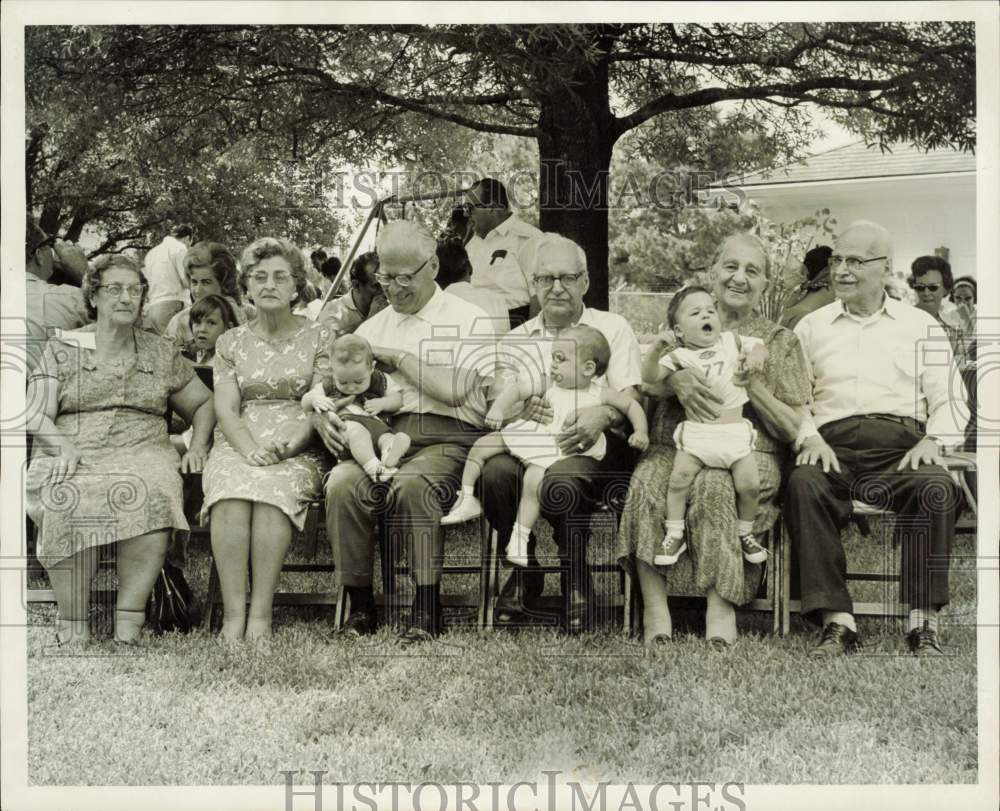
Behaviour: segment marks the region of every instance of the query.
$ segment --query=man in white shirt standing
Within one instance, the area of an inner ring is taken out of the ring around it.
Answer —
[[[601,462],[583,454],[609,429],[626,424],[623,415],[611,406],[582,407],[566,421],[556,439],[562,454],[567,455],[547,469],[541,489],[542,516],[551,524],[568,585],[565,597],[567,631],[579,632],[588,626],[591,594],[586,552],[590,537],[588,515],[602,499],[610,501],[609,493],[625,492],[634,466],[635,454],[622,437],[607,433],[607,454]],[[636,399],[642,381],[640,347],[632,328],[622,316],[586,307],[582,301],[589,284],[584,252],[576,243],[558,234],[545,233],[539,240],[537,269],[532,279],[542,308],[540,314],[502,337],[498,345],[498,373],[495,393],[503,389],[510,374],[548,377],[553,344],[563,331],[577,325],[591,326],[604,334],[611,351],[606,377],[597,381]],[[483,469],[481,489],[486,517],[498,534],[500,548],[504,548],[512,531],[525,466],[509,453],[491,458]],[[541,591],[541,577],[530,569],[538,567],[533,538],[529,545],[529,568],[516,570],[502,590],[495,611],[495,625],[513,624]],[[551,409],[538,415],[541,422],[551,419]]]
[[[157,334],[161,334],[172,317],[190,303],[187,276],[183,262],[184,256],[193,243],[193,228],[186,224],[180,224],[173,227],[168,235],[147,253],[144,262],[144,273],[149,284],[146,306],[146,316],[148,324]]]
[[[507,306],[511,328],[517,327],[529,318],[532,294],[531,279],[535,271],[537,246],[541,231],[522,220],[511,211],[506,189],[501,182],[492,178],[482,178],[465,192],[465,206],[475,233],[465,246],[473,269],[471,282],[474,287],[485,288],[502,296]]]
[[[484,310],[489,320],[477,330],[477,334],[500,336],[510,331],[508,311],[504,299],[498,294],[484,287],[474,287],[470,281],[472,269],[465,249],[458,241],[446,241],[438,243],[437,254],[439,266],[437,277],[437,282],[442,289]]]
[[[940,460],[946,448],[960,444],[965,426],[951,403],[962,396],[960,380],[950,378],[951,346],[932,317],[921,310],[888,297],[883,287],[891,267],[892,246],[887,231],[874,223],[860,222],[850,225],[836,240],[830,262],[832,286],[837,300],[804,317],[795,327],[813,380],[812,414],[799,431],[797,465],[787,483],[784,514],[799,556],[803,616],[822,623],[823,631],[814,655],[850,653],[861,647],[846,583],[846,560],[839,533],[850,515],[852,498],[892,509],[899,518],[895,530],[902,547],[901,601],[911,605],[907,645],[918,656],[942,654],[937,638],[937,612],[948,600],[947,566],[954,529],[957,490]]]
[[[403,403],[397,415],[385,415],[395,432],[408,434],[412,443],[391,483],[371,485],[365,472],[349,456],[330,472],[326,487],[326,519],[338,580],[347,590],[352,610],[343,630],[346,636],[359,636],[375,632],[377,619],[372,581],[376,522],[380,515],[391,546],[405,547],[416,591],[409,627],[402,634],[404,643],[424,642],[438,635],[441,629],[440,579],[444,552],[440,518],[450,508],[469,446],[483,433],[487,385],[495,369],[495,342],[473,337],[476,322],[487,317],[482,310],[441,290],[434,281],[437,269],[434,238],[410,221],[388,223],[378,235],[376,247],[380,264],[375,278],[385,291],[391,305],[362,323],[354,333],[370,342],[376,359],[402,391]],[[314,416],[313,423],[328,449],[341,457],[345,442],[341,419],[326,414]]]

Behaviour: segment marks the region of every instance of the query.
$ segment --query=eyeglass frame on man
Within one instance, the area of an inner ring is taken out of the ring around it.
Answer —
[[[848,256],[846,257],[834,254],[829,257],[828,266],[831,271],[843,264],[851,271],[859,269],[862,266],[875,261],[888,259],[888,256],[880,256],[864,259],[854,256]]]
[[[399,288],[407,288],[411,286],[414,277],[420,273],[435,255],[431,253],[417,269],[409,273],[398,274],[394,275],[387,275],[377,271],[374,275],[376,282],[383,288],[388,288],[394,281]]]
[[[568,273],[559,275],[547,274],[535,274],[531,277],[536,285],[545,288],[553,287],[557,279],[563,287],[567,287],[567,281],[571,284],[575,284],[585,275],[585,271],[581,271],[576,273]]]

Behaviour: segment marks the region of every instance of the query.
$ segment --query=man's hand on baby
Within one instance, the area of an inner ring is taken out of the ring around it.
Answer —
[[[649,437],[647,433],[635,431],[629,436],[628,443],[630,446],[644,452],[649,447]]]

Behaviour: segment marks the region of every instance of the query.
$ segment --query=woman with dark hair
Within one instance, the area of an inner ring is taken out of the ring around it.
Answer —
[[[318,496],[325,462],[319,451],[311,450],[312,426],[298,402],[329,371],[330,330],[292,312],[307,286],[303,254],[286,239],[262,238],[248,246],[240,258],[246,285],[257,311],[255,319],[223,334],[216,343],[214,363],[214,394],[218,425],[203,479],[205,512],[209,513],[212,548],[219,574],[224,608],[223,639],[262,639],[271,635],[273,593],[295,528],[302,530],[309,502]],[[249,614],[246,603],[247,571],[252,560],[253,574]]]
[[[381,287],[375,279],[375,275],[379,267],[379,258],[375,252],[367,252],[357,257],[352,264],[349,273],[350,288],[345,295],[327,302],[318,315],[317,321],[332,330],[335,338],[354,331],[359,325],[387,305],[387,301]]]
[[[47,571],[58,606],[57,639],[60,644],[85,642],[89,637],[89,590],[101,547],[114,544],[118,575],[114,638],[121,643],[136,643],[145,618],[144,607],[163,562],[171,529],[188,529],[183,510],[180,472],[199,472],[205,461],[214,418],[208,390],[173,344],[137,327],[148,285],[138,263],[127,256],[110,256],[99,262],[83,276],[83,290],[92,324],[47,342],[39,369],[29,377],[30,431],[34,439],[34,451],[26,480],[26,509],[40,530],[37,554]],[[191,448],[180,460],[169,439],[164,415],[168,404],[194,426]]]
[[[219,295],[225,297],[230,303],[239,323],[244,323],[246,319],[238,277],[236,259],[224,245],[212,242],[199,242],[188,250],[183,260],[193,304],[209,295]],[[191,305],[173,316],[164,331],[164,336],[178,344],[183,352],[188,353],[192,350],[193,337],[190,327]]]
[[[674,432],[688,413],[707,423],[716,417],[718,402],[699,371],[684,369],[670,373],[666,383],[676,397],[670,395],[656,403],[650,422],[650,445],[636,465],[619,529],[619,557],[624,565],[635,566],[643,601],[644,638],[648,644],[665,643],[673,636],[667,593],[707,596],[706,636],[716,648],[725,648],[737,638],[735,607],[750,601],[757,590],[764,569],[759,564],[746,561],[741,549],[733,476],[725,469],[702,468],[690,486],[687,515],[687,553],[670,567],[656,566],[654,560],[663,539],[667,500],[667,487],[676,454]],[[767,248],[755,235],[737,234],[725,239],[713,262],[711,286],[722,330],[762,340],[769,353],[762,372],[750,374],[745,386],[749,397],[746,414],[757,430],[753,456],[758,468],[759,504],[752,531],[756,536],[770,529],[778,515],[777,500],[786,445],[794,440],[799,423],[799,408],[805,406],[811,390],[797,336],[759,315],[756,310],[773,274]],[[664,335],[649,351],[664,354],[673,348],[672,339]]]

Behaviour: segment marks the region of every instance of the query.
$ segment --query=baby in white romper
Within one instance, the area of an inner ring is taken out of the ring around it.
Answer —
[[[610,359],[610,348],[603,334],[592,327],[578,326],[564,331],[553,345],[550,375],[552,386],[524,374],[505,389],[487,412],[485,424],[494,431],[476,441],[470,451],[462,474],[462,490],[454,507],[441,521],[442,525],[457,524],[482,515],[482,506],[474,494],[474,486],[486,462],[494,456],[509,452],[524,462],[526,467],[515,523],[507,549],[507,559],[516,565],[527,566],[527,547],[531,529],[541,513],[539,498],[541,482],[547,468],[567,455],[559,450],[556,439],[568,415],[586,408],[611,405],[625,415],[634,429],[628,441],[632,447],[644,451],[649,441],[646,417],[639,403],[621,392],[599,384],[594,380],[605,373]],[[534,395],[541,395],[553,411],[553,418],[545,425],[532,420],[518,420],[499,430],[508,412],[518,403],[522,403]],[[602,460],[606,451],[606,441],[603,433],[593,446],[579,454]]]

